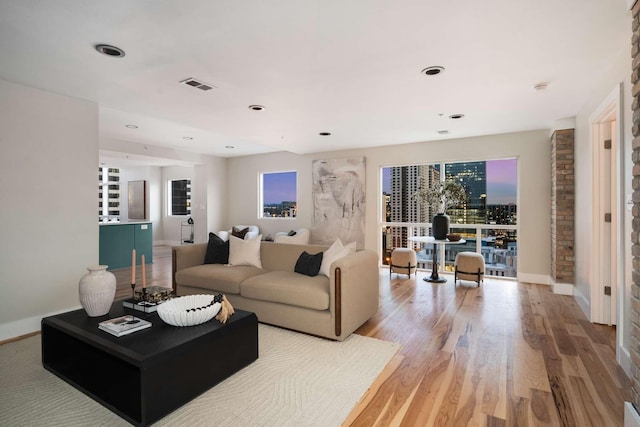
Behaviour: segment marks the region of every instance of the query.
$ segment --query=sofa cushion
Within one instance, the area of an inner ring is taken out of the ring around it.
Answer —
[[[258,268],[262,268],[260,254],[261,234],[255,237],[247,240],[243,240],[234,236],[231,236],[229,242],[229,264],[234,265],[250,265]]]
[[[217,291],[225,293],[236,294],[240,294],[240,284],[245,280],[251,277],[264,274],[267,271],[251,266],[230,266],[222,264],[204,264],[177,271],[175,276],[177,284]]]
[[[318,275],[322,261],[323,257],[323,251],[316,254],[310,254],[304,251],[300,255],[295,265],[294,272],[303,274],[309,276],[313,277]]]
[[[279,270],[269,272],[261,275],[252,277],[241,283],[240,288],[240,293],[243,297],[252,299],[268,301],[280,303],[318,310],[328,310],[329,306],[329,280],[326,276],[319,275],[311,277],[289,271],[283,271]]]
[[[207,248],[204,261],[205,264],[227,264],[229,256],[229,242],[222,239],[215,234],[210,231],[209,238]]]
[[[356,242],[353,242],[347,245],[343,245],[339,237],[324,253],[320,270],[320,274],[330,277],[331,269],[331,264],[335,261],[347,255],[356,251]]]

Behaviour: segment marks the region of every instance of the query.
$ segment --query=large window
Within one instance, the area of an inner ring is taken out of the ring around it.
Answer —
[[[189,179],[181,179],[179,180],[170,180],[168,183],[168,214],[171,216],[186,216],[191,214],[191,184]]]
[[[260,177],[260,211],[259,215],[264,218],[294,218],[297,214],[297,174],[294,170],[289,172],[263,173]]]
[[[501,160],[428,164],[382,168],[383,209],[382,216],[382,242],[383,263],[388,263],[390,252],[397,247],[410,247],[416,249],[419,268],[432,269],[433,245],[416,243],[410,240],[410,236],[427,236],[431,234],[430,223],[435,213],[427,204],[411,196],[423,185],[429,186],[438,181],[454,181],[462,185],[466,194],[466,201],[446,211],[450,218],[451,231],[462,234],[467,243],[458,245],[447,245],[439,250],[444,252],[438,257],[444,269],[451,270],[456,254],[461,251],[474,251],[482,254],[485,259],[487,275],[515,277],[517,269],[517,161],[513,159]]]

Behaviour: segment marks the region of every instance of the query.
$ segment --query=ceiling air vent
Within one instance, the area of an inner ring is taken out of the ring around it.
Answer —
[[[215,86],[193,78],[188,78],[179,82],[182,84],[185,84],[201,90],[206,91],[213,89]]]

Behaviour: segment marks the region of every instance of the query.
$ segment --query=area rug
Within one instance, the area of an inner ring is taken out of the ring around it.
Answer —
[[[399,349],[400,345],[353,334],[343,342],[335,342],[260,324],[259,329],[259,357],[257,361],[154,424],[158,426],[340,426],[386,365]],[[126,421],[44,369],[41,362],[40,335],[0,346],[0,426],[129,426]]]

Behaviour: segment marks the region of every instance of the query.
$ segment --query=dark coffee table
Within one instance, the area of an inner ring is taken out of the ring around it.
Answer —
[[[108,315],[90,318],[83,309],[48,317],[42,319],[42,361],[45,368],[133,424],[140,426],[146,426],[160,419],[258,359],[258,340],[257,319],[256,314],[239,310],[223,325],[214,319],[201,325],[179,328],[165,324],[156,313],[147,314],[123,308],[121,301],[115,301]],[[100,321],[129,313],[152,322],[152,327],[117,338],[97,328]]]

